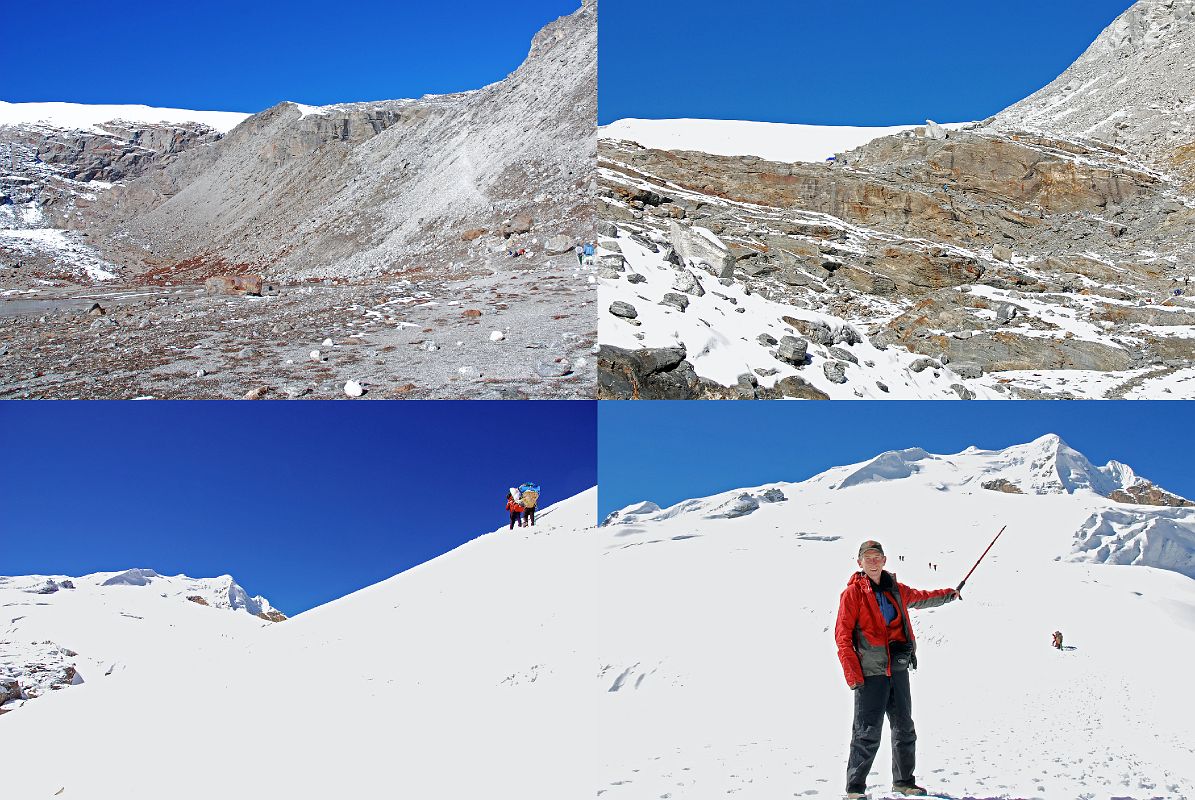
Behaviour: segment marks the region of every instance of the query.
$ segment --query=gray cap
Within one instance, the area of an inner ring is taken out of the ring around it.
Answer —
[[[882,546],[878,541],[872,540],[867,540],[860,545],[857,558],[862,559],[864,553],[869,550],[877,550],[882,556],[884,553]]]

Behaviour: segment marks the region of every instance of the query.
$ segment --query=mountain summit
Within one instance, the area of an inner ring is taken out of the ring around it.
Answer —
[[[1195,178],[1195,127],[1192,123],[1195,52],[1195,0],[1140,0],[1110,24],[1090,46],[1067,70],[1045,87],[995,116],[994,125],[1005,130],[1031,130],[1096,140],[1123,148],[1160,168],[1185,172],[1188,178]]]

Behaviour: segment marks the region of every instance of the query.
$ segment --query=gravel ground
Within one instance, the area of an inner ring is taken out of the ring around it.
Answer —
[[[345,383],[358,381],[366,399],[591,399],[595,397],[596,284],[591,266],[579,267],[572,253],[560,256],[498,260],[468,276],[445,279],[418,271],[345,285],[310,284],[279,287],[278,295],[261,297],[209,296],[198,286],[47,286],[36,289],[0,284],[0,398],[210,399],[251,398],[347,399]],[[106,313],[88,311],[97,302]]]

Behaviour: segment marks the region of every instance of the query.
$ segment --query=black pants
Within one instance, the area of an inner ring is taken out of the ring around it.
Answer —
[[[517,511],[510,511],[510,525],[509,529],[512,530],[519,521],[520,520],[521,512]]]
[[[852,738],[847,770],[847,792],[865,792],[867,777],[879,749],[884,715],[887,715],[891,731],[893,784],[914,784],[916,734],[912,717],[911,694],[908,670],[894,672],[892,676],[871,676],[864,678],[864,685],[854,691],[854,716]]]
[[[528,524],[534,526],[534,518],[535,508],[531,507],[525,509],[524,514],[524,520],[528,522]]]

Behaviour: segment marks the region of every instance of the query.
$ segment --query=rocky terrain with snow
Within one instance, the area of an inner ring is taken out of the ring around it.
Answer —
[[[5,797],[153,798],[258,797],[314,798],[390,795],[436,798],[495,796],[556,800],[592,792],[594,695],[592,685],[597,587],[592,546],[596,521],[596,488],[540,509],[535,527],[487,533],[436,559],[273,626],[247,613],[230,613],[158,594],[159,577],[146,586],[108,586],[112,612],[88,621],[81,588],[48,595],[50,603],[64,596],[59,630],[39,625],[36,635],[83,653],[91,648],[126,665],[106,676],[99,671],[68,691],[54,691],[3,716],[0,749],[6,755]],[[18,594],[26,606],[5,609],[32,619],[42,595]],[[295,763],[326,765],[319,769],[292,769]],[[138,647],[137,658],[124,654],[125,645]]]
[[[1115,501],[1120,491],[1169,493],[1115,461],[1099,467],[1052,434],[1021,446],[938,455],[914,447],[826,471],[807,479],[733,490],[664,507],[645,501],[609,514],[600,529],[600,584],[618,588],[604,595],[599,626],[602,749],[599,795],[603,800],[671,797],[842,797],[852,705],[832,636],[839,595],[855,569],[858,543],[874,537],[884,545],[888,569],[909,586],[926,589],[957,586],[1003,525],[1007,528],[963,588],[963,601],[912,613],[920,667],[911,675],[918,737],[917,783],[946,798],[1189,798],[1195,795],[1188,765],[1195,754],[1195,725],[1168,685],[1152,679],[1158,665],[1195,650],[1195,508]],[[887,733],[868,783],[871,797],[885,797],[891,780]],[[1064,650],[1050,647],[1054,630],[1064,634]]]
[[[287,619],[262,596],[251,596],[229,575],[208,579],[161,575],[150,569],[136,568],[120,572],[101,572],[82,576],[38,575],[0,577],[0,606],[4,611],[0,636],[0,714],[11,712],[53,691],[104,679],[133,665],[140,668],[187,640],[199,649],[209,646],[211,639],[247,641],[258,635],[261,626]]]
[[[347,382],[375,387],[370,396],[455,397],[593,397],[594,371],[588,351],[595,340],[592,269],[579,265],[572,248],[593,238],[596,134],[596,2],[585,0],[580,9],[545,26],[534,38],[526,61],[504,80],[473,91],[414,99],[313,107],[287,102],[240,120],[167,110],[27,104],[0,108],[0,156],[8,169],[0,190],[0,321],[8,345],[0,354],[4,397],[124,397],[127,383],[144,383],[134,393],[159,397],[311,396],[340,397]],[[368,338],[367,359],[335,358],[323,374],[313,374],[287,350],[348,338]],[[227,355],[256,350],[247,366]],[[121,308],[111,315],[105,296]]]
[[[601,267],[599,394],[606,397],[1195,398],[1195,304],[1189,294],[1195,248],[1195,203],[1183,156],[1195,136],[1185,110],[1195,92],[1195,75],[1183,55],[1195,47],[1195,21],[1188,1],[1141,0],[1108,28],[1068,72],[1033,97],[984,122],[949,126],[930,123],[900,132],[841,132],[841,146],[829,161],[802,161],[826,149],[828,134],[810,126],[777,126],[770,138],[746,122],[738,155],[733,137],[682,120],[670,140],[660,126],[611,125],[599,143]],[[1089,122],[1110,109],[1123,110],[1109,126]]]

